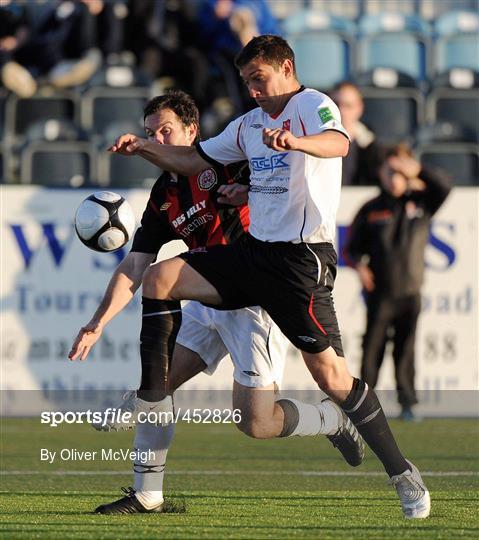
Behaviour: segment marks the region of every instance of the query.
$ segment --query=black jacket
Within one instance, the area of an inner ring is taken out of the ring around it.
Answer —
[[[441,171],[422,168],[418,177],[426,183],[425,191],[408,191],[401,198],[394,197],[384,190],[379,195],[362,206],[350,227],[344,251],[345,259],[350,266],[354,266],[366,256],[369,260],[368,264],[375,276],[375,289],[372,294],[396,298],[418,294],[423,281],[424,269],[424,252],[428,240],[430,219],[443,203],[451,189],[449,178]]]

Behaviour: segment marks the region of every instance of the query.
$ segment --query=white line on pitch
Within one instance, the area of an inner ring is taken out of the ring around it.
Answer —
[[[173,470],[166,470],[167,475],[191,476],[247,476],[251,475],[274,476],[303,476],[326,477],[384,477],[386,473],[373,471],[367,472],[327,471],[248,471],[216,470],[187,470],[183,471]],[[132,470],[124,471],[108,471],[56,470],[52,471],[24,470],[8,470],[6,471],[0,471],[0,475],[46,475],[69,476],[114,476],[131,474]],[[433,477],[458,477],[479,476],[479,472],[475,471],[426,471],[421,473],[422,476]]]

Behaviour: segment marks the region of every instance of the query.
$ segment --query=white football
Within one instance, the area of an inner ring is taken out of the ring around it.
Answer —
[[[80,240],[91,249],[102,252],[111,252],[121,248],[129,241],[133,234],[135,227],[135,218],[132,208],[126,200],[115,192],[101,191],[92,194],[83,201],[78,208],[75,215],[75,229]]]

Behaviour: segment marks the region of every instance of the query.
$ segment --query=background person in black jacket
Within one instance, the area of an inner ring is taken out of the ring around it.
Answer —
[[[424,271],[424,253],[428,238],[431,218],[443,203],[451,189],[449,179],[440,171],[423,168],[405,145],[399,145],[385,150],[380,162],[379,173],[382,193],[363,205],[353,220],[344,253],[350,265],[355,267],[363,287],[367,308],[367,326],[363,341],[363,350],[361,378],[372,387],[376,385],[388,338],[392,339],[398,400],[402,408],[401,419],[414,420],[412,407],[417,401],[414,383],[414,352],[416,327],[421,305],[420,294]]]

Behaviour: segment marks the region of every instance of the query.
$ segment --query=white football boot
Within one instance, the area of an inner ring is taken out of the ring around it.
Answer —
[[[423,519],[429,516],[431,508],[430,494],[422,479],[418,469],[414,464],[409,461],[408,462],[412,470],[408,470],[403,473],[390,478],[390,484],[394,486],[398,494],[405,518],[410,519]]]

